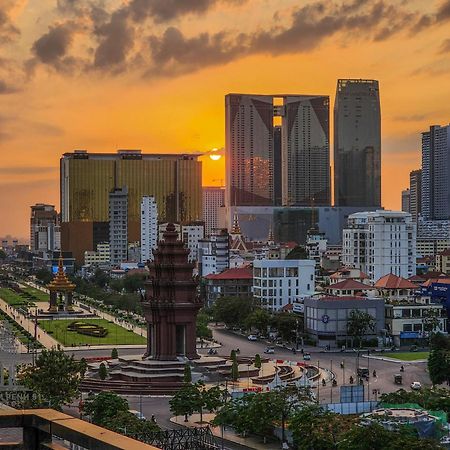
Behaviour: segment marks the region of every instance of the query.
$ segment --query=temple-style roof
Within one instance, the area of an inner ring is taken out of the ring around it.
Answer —
[[[76,288],[75,284],[71,283],[64,272],[63,259],[61,255],[58,260],[58,270],[54,278],[46,287],[51,291],[72,291]]]
[[[337,283],[326,286],[326,290],[328,291],[337,290],[368,290],[373,289],[373,287],[362,283],[352,278],[348,278]]]

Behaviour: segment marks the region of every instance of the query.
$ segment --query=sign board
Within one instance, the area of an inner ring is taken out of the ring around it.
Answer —
[[[417,339],[420,337],[419,332],[414,332],[410,331],[412,332],[400,332],[400,338],[403,339]]]
[[[364,402],[364,385],[349,385],[345,386],[340,386],[340,402],[343,403]]]

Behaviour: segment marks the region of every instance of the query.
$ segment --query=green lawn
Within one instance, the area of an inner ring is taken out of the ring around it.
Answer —
[[[64,319],[60,320],[43,320],[39,321],[39,326],[44,330],[48,332],[52,337],[65,346],[76,346],[84,344],[95,345],[107,345],[146,344],[146,338],[125,329],[104,319]],[[74,321],[102,326],[108,330],[108,334],[104,337],[96,337],[83,335],[76,332],[67,330],[68,325]]]
[[[35,304],[31,302],[30,302],[14,291],[8,288],[0,288],[0,298],[1,298],[7,303],[12,306],[18,307],[19,306],[32,306]]]
[[[381,355],[384,357],[392,358],[405,361],[411,361],[428,359],[429,353],[430,352],[394,352],[392,353],[385,353]]]
[[[46,293],[38,289],[31,287],[28,286],[22,289],[23,291],[35,296],[39,301],[49,301],[49,294]]]

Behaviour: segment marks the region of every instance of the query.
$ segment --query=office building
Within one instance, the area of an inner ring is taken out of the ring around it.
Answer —
[[[205,226],[205,236],[209,237],[214,231],[219,229],[219,214],[220,208],[224,206],[225,202],[225,187],[218,187],[210,186],[202,188],[203,196],[203,219]]]
[[[410,189],[408,188],[404,190],[402,190],[401,197],[401,210],[404,212],[410,212]]]
[[[141,201],[144,196],[154,196],[158,206],[159,220],[170,222],[189,222],[202,219],[201,163],[195,155],[171,154],[145,154],[138,150],[120,150],[116,153],[89,153],[85,151],[77,151],[64,154],[61,159],[61,197],[62,243],[63,249],[72,252],[78,262],[82,262],[85,250],[95,250],[97,243],[109,240],[108,210],[109,192],[115,188],[128,187],[128,242],[140,241]]]
[[[337,83],[337,87],[334,111],[334,201],[336,206],[381,206],[381,120],[379,90],[378,81],[374,80],[348,79],[340,79]]]
[[[226,107],[226,205],[231,206],[303,205],[330,205],[329,120],[329,100],[328,96],[300,95],[262,95],[228,94],[225,99]]]
[[[414,221],[417,222],[418,218],[421,213],[421,207],[422,203],[421,199],[422,181],[422,170],[415,170],[410,172],[410,189],[409,187],[410,195],[410,208],[409,212],[410,212],[412,216]]]
[[[112,190],[109,195],[109,233],[110,255],[110,261],[112,265],[119,265],[123,262],[126,262],[128,258],[128,189],[124,187]]]
[[[30,227],[30,248],[31,252],[36,254],[40,252],[55,251],[60,250],[60,228],[59,217],[54,205],[51,205],[39,203],[31,206]]]
[[[315,290],[315,262],[311,260],[278,260],[260,259],[253,262],[253,294],[255,299],[261,307],[275,312],[280,310],[287,305],[300,300],[304,297],[313,295]]]
[[[380,335],[385,326],[385,301],[381,298],[369,298],[361,296],[343,296],[325,295],[306,298],[304,301],[304,318],[305,330],[310,337],[315,341],[318,346],[322,346],[329,345],[333,347],[340,347],[347,344],[350,347],[353,343],[353,337],[348,335],[349,318],[353,310],[366,313],[371,316],[374,322],[374,329],[368,331],[364,338],[368,340],[375,339]]]
[[[430,127],[429,131],[422,133],[422,214],[425,220],[446,220],[450,218],[450,125],[444,126],[435,125]]]
[[[213,234],[207,239],[200,240],[198,244],[198,271],[200,277],[204,277],[210,274],[215,274],[223,272],[225,270],[230,268],[230,236],[226,229],[222,229]]]
[[[356,213],[349,216],[347,228],[344,229],[343,234],[342,262],[344,266],[358,268],[368,275],[372,282],[379,280],[382,276],[391,273],[404,278],[408,278],[416,274],[416,225],[412,220],[411,214],[405,212],[380,210],[373,212],[366,212]]]
[[[106,242],[97,244],[97,248],[96,251],[85,251],[84,256],[84,266],[90,266],[92,265],[97,266],[105,266],[109,265],[110,261],[110,246],[109,242]]]
[[[141,202],[141,255],[140,262],[145,263],[148,261],[153,261],[153,250],[157,248],[158,240],[158,206],[155,197],[151,196],[143,196]]]

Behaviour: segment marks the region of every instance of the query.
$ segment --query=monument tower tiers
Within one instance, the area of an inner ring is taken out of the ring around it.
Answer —
[[[147,351],[145,356],[155,360],[166,361],[175,360],[179,357],[185,357],[189,359],[198,359],[199,356],[196,351],[196,318],[202,303],[197,293],[197,283],[193,278],[193,272],[194,264],[188,262],[189,251],[179,239],[174,224],[169,224],[156,250],[153,250],[154,260],[149,265],[149,279],[145,287],[146,291],[143,309],[147,325]]]
[[[54,278],[47,286],[50,296],[48,313],[55,314],[60,310],[62,310],[69,313],[74,311],[73,306],[73,292],[76,286],[72,283],[70,281],[66,275],[64,270],[63,259],[61,254],[58,261],[58,269]]]

